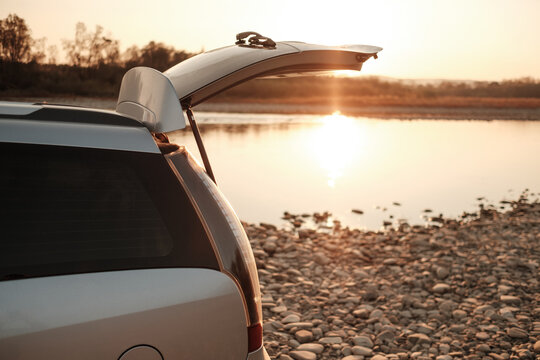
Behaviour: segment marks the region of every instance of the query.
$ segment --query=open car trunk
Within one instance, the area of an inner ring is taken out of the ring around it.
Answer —
[[[304,74],[309,74],[339,70],[361,70],[363,63],[371,57],[376,57],[381,48],[373,46],[362,45],[328,46],[317,45],[298,42],[277,42],[270,46],[261,46],[240,44],[217,49],[200,54],[184,61],[164,72],[165,76],[169,78],[184,109],[194,106],[229,88],[251,79],[262,77],[277,77]]]

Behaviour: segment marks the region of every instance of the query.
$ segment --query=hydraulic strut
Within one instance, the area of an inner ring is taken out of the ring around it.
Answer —
[[[200,133],[192,112],[189,107],[186,111],[187,116],[198,147],[204,165],[207,173],[210,178],[211,178],[213,182],[217,184],[210,164]]]

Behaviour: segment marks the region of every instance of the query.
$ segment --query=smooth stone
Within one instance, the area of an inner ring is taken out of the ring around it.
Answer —
[[[352,350],[353,354],[358,355],[367,356],[371,356],[373,352],[372,349],[366,347],[360,346],[353,346]]]
[[[477,346],[477,350],[480,351],[485,352],[483,353],[487,353],[492,350],[491,349],[489,345],[485,344],[480,344]]]
[[[373,347],[373,343],[371,339],[367,336],[364,336],[360,335],[362,336],[357,336],[352,339],[354,344],[358,346],[362,346],[364,347],[371,348]]]
[[[436,357],[436,360],[451,360],[453,359],[452,356],[448,355],[440,355]]]
[[[390,330],[384,330],[376,336],[379,341],[385,341],[383,340],[392,341],[395,337],[394,332]]]
[[[440,311],[448,313],[454,310],[458,305],[454,302],[450,300],[446,300],[440,303],[439,308]]]
[[[297,360],[316,360],[317,356],[315,353],[308,351],[300,351],[294,350],[296,351],[291,351],[289,354],[291,357]]]
[[[343,342],[341,337],[324,337],[320,339],[319,338],[318,342],[324,344],[339,344]]]
[[[281,354],[278,359],[279,360],[293,360],[293,358],[286,354]]]
[[[434,330],[431,326],[424,324],[419,324],[417,327],[416,331],[419,333],[428,334],[432,333]]]
[[[331,260],[323,253],[322,252],[318,252],[313,255],[313,258],[316,263],[320,265],[327,265],[329,264]]]
[[[506,295],[501,295],[500,298],[500,300],[506,304],[515,305],[519,305],[521,304],[521,300],[520,298],[516,296]]]
[[[302,330],[297,331],[295,334],[296,339],[301,343],[305,343],[309,342],[313,340],[313,335],[310,331],[302,329]]]
[[[458,319],[462,319],[466,317],[467,317],[467,313],[463,310],[457,309],[459,310],[454,310],[452,313],[453,318]]]
[[[444,293],[450,290],[450,285],[444,283],[440,283],[433,286],[432,291],[439,294]]]
[[[389,359],[385,356],[381,355],[376,355],[372,357],[371,360],[387,360]]]
[[[534,352],[536,353],[540,353],[540,340],[536,342],[535,343],[533,347]]]
[[[292,322],[294,323],[289,323],[285,325],[284,324],[284,329],[287,330],[291,329],[295,327],[302,329],[309,329],[313,328],[313,323],[309,322]]]
[[[357,317],[361,318],[366,319],[368,318],[370,313],[369,310],[365,309],[357,309],[359,310],[354,310],[353,313],[354,316]]]
[[[490,336],[488,333],[484,332],[477,332],[476,335],[475,335],[477,339],[482,340],[487,340],[491,337]]]
[[[298,315],[294,314],[291,314],[287,316],[282,320],[282,323],[286,324],[293,323],[297,323],[300,321],[300,317]]]
[[[344,357],[340,360],[364,360],[364,357],[363,356],[355,355],[349,355]]]
[[[436,275],[439,280],[443,280],[444,279],[449,275],[449,271],[447,268],[443,267],[438,267],[436,271]]]
[[[302,351],[309,351],[318,354],[322,353],[324,349],[324,346],[320,344],[314,343],[305,343],[298,346],[297,350]]]
[[[277,306],[271,309],[272,312],[277,313],[281,313],[287,311],[287,307],[282,305],[283,306]]]
[[[408,341],[412,343],[413,344],[429,344],[432,342],[431,338],[426,335],[427,334],[416,333],[408,336]]]
[[[516,327],[512,327],[512,328],[507,329],[507,335],[513,338],[526,339],[528,338],[528,333],[524,330]]]

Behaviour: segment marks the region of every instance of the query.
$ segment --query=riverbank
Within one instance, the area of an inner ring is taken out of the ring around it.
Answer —
[[[315,229],[304,228],[305,219],[327,225],[327,215],[315,214],[310,219],[289,214],[285,216],[292,224],[291,229],[279,229],[270,224],[245,225],[253,247],[259,270],[264,317],[264,338],[267,349],[273,358],[283,360],[345,359],[350,360],[419,359],[536,359],[540,354],[540,287],[538,274],[540,261],[540,202],[531,203],[523,195],[519,200],[508,203],[512,209],[503,213],[488,205],[474,214],[465,214],[461,219],[439,219],[439,225],[430,227],[401,225],[383,232],[362,231],[341,227],[338,222]]]
[[[264,113],[287,114],[330,114],[336,111],[348,116],[359,116],[384,119],[401,119],[405,120],[420,119],[479,120],[540,120],[540,99],[455,98],[407,99],[388,97],[365,97],[356,99],[350,98],[341,99],[340,102],[322,99],[321,101],[301,99],[270,99],[263,101],[212,101],[201,104],[195,107],[195,111],[235,113]],[[7,101],[42,102],[98,108],[112,110],[116,107],[116,98],[70,97],[63,97],[9,97],[0,99]]]

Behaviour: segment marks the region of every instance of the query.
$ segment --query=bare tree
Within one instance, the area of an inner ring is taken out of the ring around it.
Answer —
[[[47,41],[46,37],[42,37],[42,38],[34,40],[32,42],[31,61],[33,61],[37,63],[44,63],[46,58],[46,41]]]
[[[79,22],[76,26],[75,40],[63,40],[63,45],[64,49],[67,53],[68,60],[72,65],[82,67],[96,67],[103,64],[113,64],[118,63],[120,57],[118,41],[111,39],[109,35],[105,36],[103,27],[97,25],[95,32],[88,32],[85,23]]]
[[[27,62],[31,60],[31,50],[32,42],[31,33],[25,22],[26,21],[15,14],[11,14],[6,18],[0,21],[0,57],[5,60],[12,62]]]
[[[58,53],[58,49],[56,45],[51,45],[47,47],[47,51],[48,63],[51,64],[55,64],[57,63]]]

